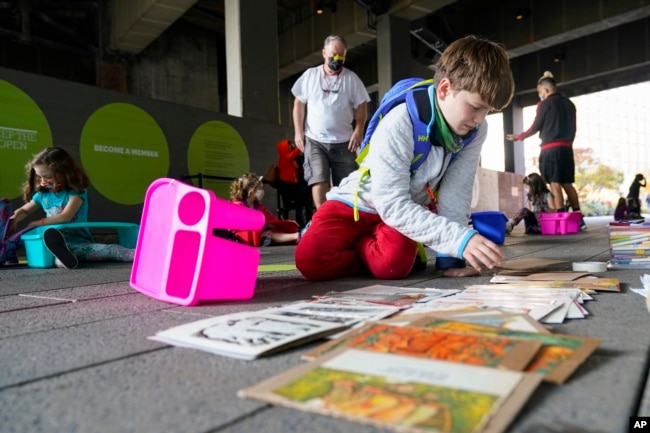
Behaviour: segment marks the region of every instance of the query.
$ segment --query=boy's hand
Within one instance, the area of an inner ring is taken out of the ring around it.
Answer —
[[[496,244],[484,237],[478,234],[471,237],[463,253],[463,257],[473,269],[480,273],[483,266],[489,269],[491,269],[501,264],[502,261],[505,257],[502,251]]]

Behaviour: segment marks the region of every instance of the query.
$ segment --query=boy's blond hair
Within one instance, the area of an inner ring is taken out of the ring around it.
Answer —
[[[474,93],[478,93],[485,102],[495,111],[500,111],[508,105],[513,97],[515,85],[507,54],[501,45],[489,40],[470,35],[455,41],[446,48],[436,65],[436,71],[434,75],[434,82],[438,83],[445,78],[450,79],[452,90],[457,91],[463,90]]]

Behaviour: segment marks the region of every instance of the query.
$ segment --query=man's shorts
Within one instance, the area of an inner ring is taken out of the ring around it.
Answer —
[[[540,151],[540,173],[543,179],[549,183],[559,183],[561,184],[574,183],[575,179],[575,167],[573,151],[571,147],[555,147]]]
[[[329,183],[331,179],[333,186],[338,186],[340,181],[358,168],[356,161],[357,154],[348,150],[348,142],[336,143],[323,143],[306,137],[305,157],[304,166],[304,175],[305,179],[309,185],[325,182]]]

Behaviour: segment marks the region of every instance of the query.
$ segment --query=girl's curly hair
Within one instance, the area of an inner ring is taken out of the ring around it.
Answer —
[[[231,183],[230,190],[230,199],[233,201],[245,201],[248,197],[251,192],[262,182],[262,177],[252,172],[244,173],[240,178],[235,180]]]
[[[529,187],[527,198],[530,202],[536,201],[544,197],[545,194],[550,193],[550,191],[546,183],[541,176],[537,173],[531,173],[523,178],[523,183]]]
[[[61,189],[72,189],[79,193],[83,192],[88,186],[90,182],[88,177],[84,170],[70,154],[66,150],[56,147],[51,147],[43,150],[34,156],[26,165],[26,169],[27,179],[23,185],[23,198],[26,202],[30,201],[34,193],[38,191],[47,191],[39,186],[36,180],[36,174],[34,170],[34,165],[45,165],[51,170],[55,182],[61,185]]]

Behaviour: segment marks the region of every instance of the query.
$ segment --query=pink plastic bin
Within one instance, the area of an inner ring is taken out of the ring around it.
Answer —
[[[249,299],[253,296],[260,257],[260,249],[213,236],[213,229],[260,230],[264,224],[264,216],[261,212],[237,205],[216,197],[212,191],[197,188],[173,179],[163,178],[154,181],[147,189],[130,282],[131,287],[158,300],[186,306],[195,305],[200,301],[217,300]]]
[[[539,219],[542,235],[561,235],[575,233],[579,231],[580,220],[582,216],[581,212],[578,211],[574,212],[544,213],[539,214]]]

